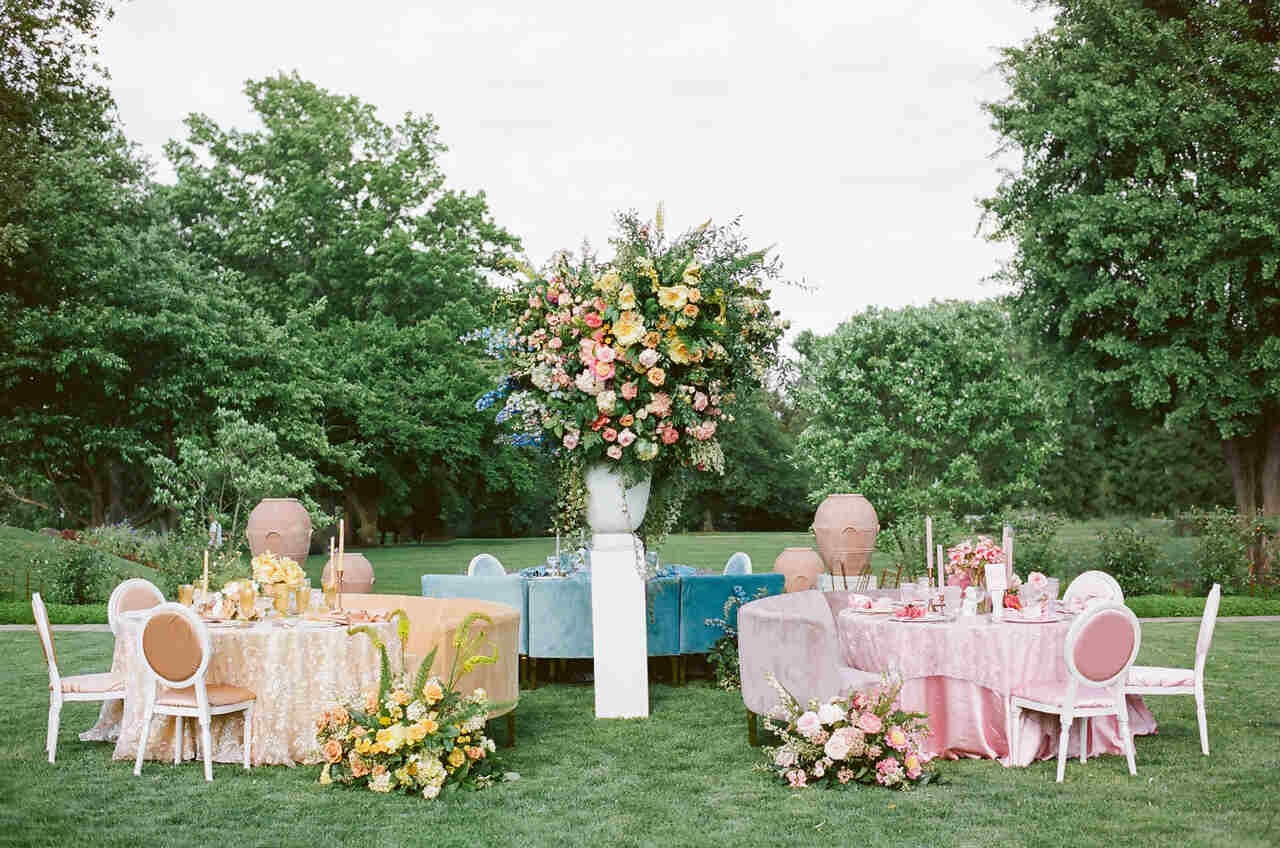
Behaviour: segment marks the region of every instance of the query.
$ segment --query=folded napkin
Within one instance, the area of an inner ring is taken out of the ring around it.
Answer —
[[[873,599],[869,596],[856,593],[850,596],[849,604],[851,608],[858,609],[873,609]]]

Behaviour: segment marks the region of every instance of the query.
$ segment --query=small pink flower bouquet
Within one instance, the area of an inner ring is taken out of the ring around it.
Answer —
[[[1007,562],[1005,552],[990,537],[982,536],[975,541],[967,540],[947,550],[947,581],[949,585],[965,588],[972,586],[986,588],[986,570],[989,565],[1003,565]]]
[[[779,696],[779,703],[765,720],[765,727],[780,737],[781,745],[763,748],[767,759],[755,768],[773,774],[779,782],[796,789],[810,786],[843,787],[853,784],[879,785],[904,790],[930,782],[937,776],[927,763],[931,758],[920,750],[929,731],[927,714],[903,712],[898,701],[902,681],[890,678],[873,687],[822,703],[812,700],[804,707],[770,674],[766,677]]]

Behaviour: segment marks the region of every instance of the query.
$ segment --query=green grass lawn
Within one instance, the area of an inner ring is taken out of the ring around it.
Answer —
[[[43,752],[47,704],[45,668],[32,633],[0,633],[0,707],[11,730],[0,743],[0,845],[102,845],[354,846],[619,845],[846,846],[850,845],[1273,846],[1280,843],[1280,806],[1272,780],[1280,764],[1280,681],[1273,658],[1280,622],[1220,623],[1207,666],[1211,758],[1200,755],[1192,698],[1149,699],[1161,733],[1137,739],[1138,776],[1129,777],[1122,756],[1068,762],[1065,784],[1055,784],[1053,762],[1009,770],[990,760],[942,763],[945,783],[905,794],[869,788],[850,792],[786,789],[751,769],[760,752],[747,746],[741,698],[697,680],[682,688],[651,686],[651,719],[596,722],[590,686],[551,685],[521,694],[518,747],[498,750],[521,780],[481,793],[464,793],[437,802],[316,786],[318,767],[262,767],[246,772],[233,765],[215,765],[215,783],[205,785],[199,765],[149,762],[135,779],[129,762],[111,760],[111,745],[79,742],[75,734],[94,723],[97,705],[69,704],[64,710],[57,764],[47,764]],[[1192,660],[1196,624],[1146,624],[1140,662],[1182,666]],[[67,673],[105,669],[111,660],[110,634],[57,633],[58,659]]]

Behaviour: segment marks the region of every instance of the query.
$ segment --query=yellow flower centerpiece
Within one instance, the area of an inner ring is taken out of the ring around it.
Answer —
[[[299,565],[293,560],[270,551],[266,551],[254,557],[252,561],[253,579],[263,586],[272,596],[275,607],[281,613],[288,612],[288,594],[302,584],[305,574]]]

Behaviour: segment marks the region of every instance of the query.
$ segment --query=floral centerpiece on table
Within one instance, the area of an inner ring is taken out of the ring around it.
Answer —
[[[497,388],[478,399],[478,410],[502,402],[496,420],[509,429],[512,444],[542,446],[561,457],[561,488],[555,528],[571,537],[584,528],[585,471],[589,464],[604,463],[621,471],[628,483],[653,477],[652,501],[640,531],[650,548],[658,545],[678,517],[690,473],[724,473],[721,439],[733,420],[732,407],[743,391],[761,384],[787,325],[769,308],[766,281],[779,277],[781,265],[762,251],[749,251],[736,223],[718,228],[708,223],[668,241],[660,207],[654,223],[642,222],[633,212],[619,215],[612,259],[559,252],[540,273],[527,268],[508,298],[510,322],[502,333],[483,332],[472,336],[503,359],[506,371]]]
[[[980,536],[976,541],[967,540],[947,550],[948,561],[946,567],[948,585],[966,588],[970,586],[986,588],[986,569],[992,565],[1004,566],[1006,562],[1005,552],[990,537]]]
[[[291,558],[282,556],[270,551],[266,551],[254,557],[251,562],[253,579],[263,586],[277,584],[296,586],[305,579],[305,574],[299,565]]]
[[[902,681],[888,678],[869,689],[820,703],[815,699],[803,706],[769,673],[766,678],[779,695],[779,702],[764,725],[780,737],[781,745],[762,748],[767,759],[756,767],[771,774],[793,789],[816,785],[839,787],[854,784],[876,785],[906,790],[936,778],[928,763],[930,758],[920,750],[929,732],[927,714],[903,712],[898,701]]]
[[[476,623],[491,624],[491,618],[475,612],[465,618],[454,635],[455,658],[446,680],[430,673],[439,648],[431,650],[411,680],[406,673],[392,674],[386,646],[371,626],[353,627],[348,633],[366,635],[373,640],[382,658],[378,689],[366,692],[359,701],[324,711],[316,720],[316,739],[320,743],[324,763],[319,780],[322,785],[338,784],[364,786],[375,792],[403,791],[432,799],[451,787],[485,788],[500,779],[515,779],[515,774],[500,774],[491,755],[497,746],[484,733],[487,716],[492,707],[483,688],[464,695],[455,688],[459,678],[479,665],[497,662],[497,649],[488,655],[477,651],[486,634]],[[402,647],[407,641],[410,623],[403,609],[393,613]]]

